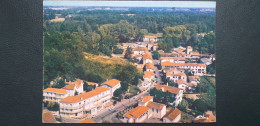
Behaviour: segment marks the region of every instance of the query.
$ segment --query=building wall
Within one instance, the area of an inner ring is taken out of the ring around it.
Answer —
[[[164,123],[175,123],[179,122],[181,118],[181,114],[179,114],[174,120],[170,120],[168,117],[164,117],[163,120]]]
[[[62,99],[68,96],[69,96],[69,95],[68,91],[66,94],[58,94],[54,92],[47,92],[43,91],[43,101],[51,101],[58,102]]]

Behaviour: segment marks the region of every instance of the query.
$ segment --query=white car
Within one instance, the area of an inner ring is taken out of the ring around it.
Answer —
[[[113,107],[110,107],[109,109],[110,111],[114,109],[114,105]]]

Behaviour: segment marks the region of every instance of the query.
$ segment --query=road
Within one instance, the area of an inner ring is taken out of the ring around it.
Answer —
[[[116,102],[118,103],[114,106],[114,109],[110,111],[111,110],[105,109],[97,114],[97,116],[93,118],[93,120],[99,123],[102,123],[102,121],[106,120],[106,121],[113,122],[118,123],[116,122],[120,123],[120,120],[116,119],[115,119],[112,118],[115,118],[116,113],[117,113],[125,109],[129,106],[133,105],[133,104],[137,103],[137,100],[141,98],[141,97],[150,94],[146,91],[143,92],[129,99],[124,99],[120,102]],[[111,119],[113,119],[113,120],[111,121]]]
[[[116,102],[118,103],[115,105],[113,110],[106,109],[102,110],[98,113],[96,117],[93,118],[93,120],[99,123],[102,123],[103,121],[116,123],[120,123],[121,121],[114,116],[119,112],[136,103],[137,103],[137,100],[144,96],[149,94],[148,92],[150,88],[154,87],[154,84],[148,88],[148,89],[133,97],[129,99],[124,99],[120,102]],[[154,68],[157,78],[157,83],[162,83],[160,73],[158,69],[157,64],[161,61],[157,60],[153,60],[153,64],[156,64]]]
[[[157,80],[157,83],[162,83],[160,73],[158,69],[158,65],[160,61],[158,60],[153,60],[153,63],[155,67],[154,68],[157,79],[156,77]]]

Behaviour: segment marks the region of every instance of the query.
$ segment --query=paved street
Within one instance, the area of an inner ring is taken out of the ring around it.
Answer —
[[[110,111],[109,109],[104,109],[104,110],[99,112],[95,118],[93,118],[93,120],[99,123],[100,123],[104,120],[108,120],[109,119],[115,118],[116,113],[117,113],[125,109],[129,106],[133,105],[133,104],[137,103],[137,100],[141,98],[141,97],[146,95],[149,93],[146,91],[143,92],[129,99],[124,99],[120,102],[116,102],[118,103],[114,106],[114,109]],[[113,119],[113,122],[114,122],[115,121],[120,123],[120,120],[117,119]],[[111,120],[108,121],[111,121],[112,122]]]
[[[160,61],[158,60],[153,60],[153,64],[156,66],[154,68],[157,79],[156,77],[157,81],[157,83],[162,83],[160,73],[158,69],[158,66],[156,65],[158,65]]]

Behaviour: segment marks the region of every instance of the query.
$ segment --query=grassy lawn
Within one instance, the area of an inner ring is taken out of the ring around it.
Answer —
[[[192,117],[188,114],[184,112],[182,112],[181,115],[180,123],[191,123],[192,121]]]
[[[129,88],[129,92],[133,94],[134,95],[136,95],[139,90],[137,86],[135,85],[130,85]]]
[[[215,86],[216,86],[216,82],[215,77],[206,77],[209,82],[210,80],[211,84],[213,84]]]

